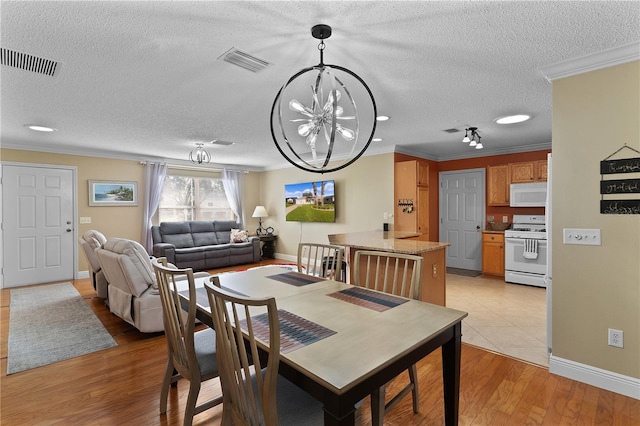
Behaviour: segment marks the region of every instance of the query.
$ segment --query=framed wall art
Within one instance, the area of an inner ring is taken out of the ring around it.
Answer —
[[[137,181],[110,181],[88,180],[89,192],[89,206],[138,206],[138,201]]]

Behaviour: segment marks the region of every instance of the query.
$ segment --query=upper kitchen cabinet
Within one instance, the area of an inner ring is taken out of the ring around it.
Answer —
[[[489,166],[487,172],[487,194],[488,192],[487,200],[487,204],[491,206],[509,206],[510,189],[509,184],[511,183],[510,176],[510,168],[508,164],[505,165]]]
[[[395,162],[394,177],[395,212],[394,219],[394,229],[397,231],[421,233],[423,238],[428,238],[429,214],[429,165],[425,162],[418,160]]]
[[[514,163],[510,163],[511,183],[525,183],[547,181],[547,160],[536,160],[538,161],[533,161]]]

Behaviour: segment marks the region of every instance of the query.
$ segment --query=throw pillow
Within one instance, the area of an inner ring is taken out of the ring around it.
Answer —
[[[232,229],[231,230],[230,237],[230,241],[233,243],[239,243],[248,241],[248,230]]]

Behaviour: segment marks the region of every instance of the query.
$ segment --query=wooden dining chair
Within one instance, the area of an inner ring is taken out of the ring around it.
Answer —
[[[298,243],[297,263],[298,271],[309,275],[320,276],[332,280],[345,282],[346,273],[343,269],[344,247],[340,246],[316,243]]]
[[[419,256],[397,253],[358,250],[355,254],[354,263],[353,285],[362,287],[398,296],[419,300],[422,275],[423,258]],[[379,388],[377,392],[371,393],[371,413],[373,426],[382,425],[385,414],[404,398],[408,393],[412,393],[414,414],[419,412],[419,397],[416,365],[414,363],[408,370],[410,382],[386,404],[386,385]]]
[[[217,336],[217,356],[223,392],[223,424],[276,426],[277,425],[324,425],[324,414],[321,403],[301,389],[278,374],[280,358],[280,328],[275,298],[247,298],[219,287],[219,281],[213,280],[213,286],[206,286],[214,326]],[[267,350],[269,354],[265,362],[259,355],[259,348]]]
[[[161,390],[160,413],[166,413],[169,388],[181,378],[188,380],[190,384],[183,424],[187,426],[191,425],[195,415],[215,406],[222,402],[222,396],[218,396],[197,406],[197,401],[202,382],[219,376],[216,355],[216,333],[210,328],[195,332],[196,310],[196,291],[193,272],[192,268],[178,269],[167,262],[165,257],[152,260],[152,264],[155,272],[162,305],[165,335],[168,345],[168,359]],[[177,286],[179,281],[188,283],[189,303],[186,313],[181,306]]]

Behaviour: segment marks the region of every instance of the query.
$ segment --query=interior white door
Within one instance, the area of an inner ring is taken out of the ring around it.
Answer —
[[[439,240],[448,242],[452,244],[446,249],[446,266],[451,267],[480,271],[482,267],[482,235],[483,219],[485,215],[485,169],[471,169],[462,171],[444,172],[439,173],[440,187],[439,205],[440,213],[440,225]]]
[[[74,223],[74,169],[44,167],[29,165],[3,165],[3,287],[12,287],[74,279],[75,240]]]

